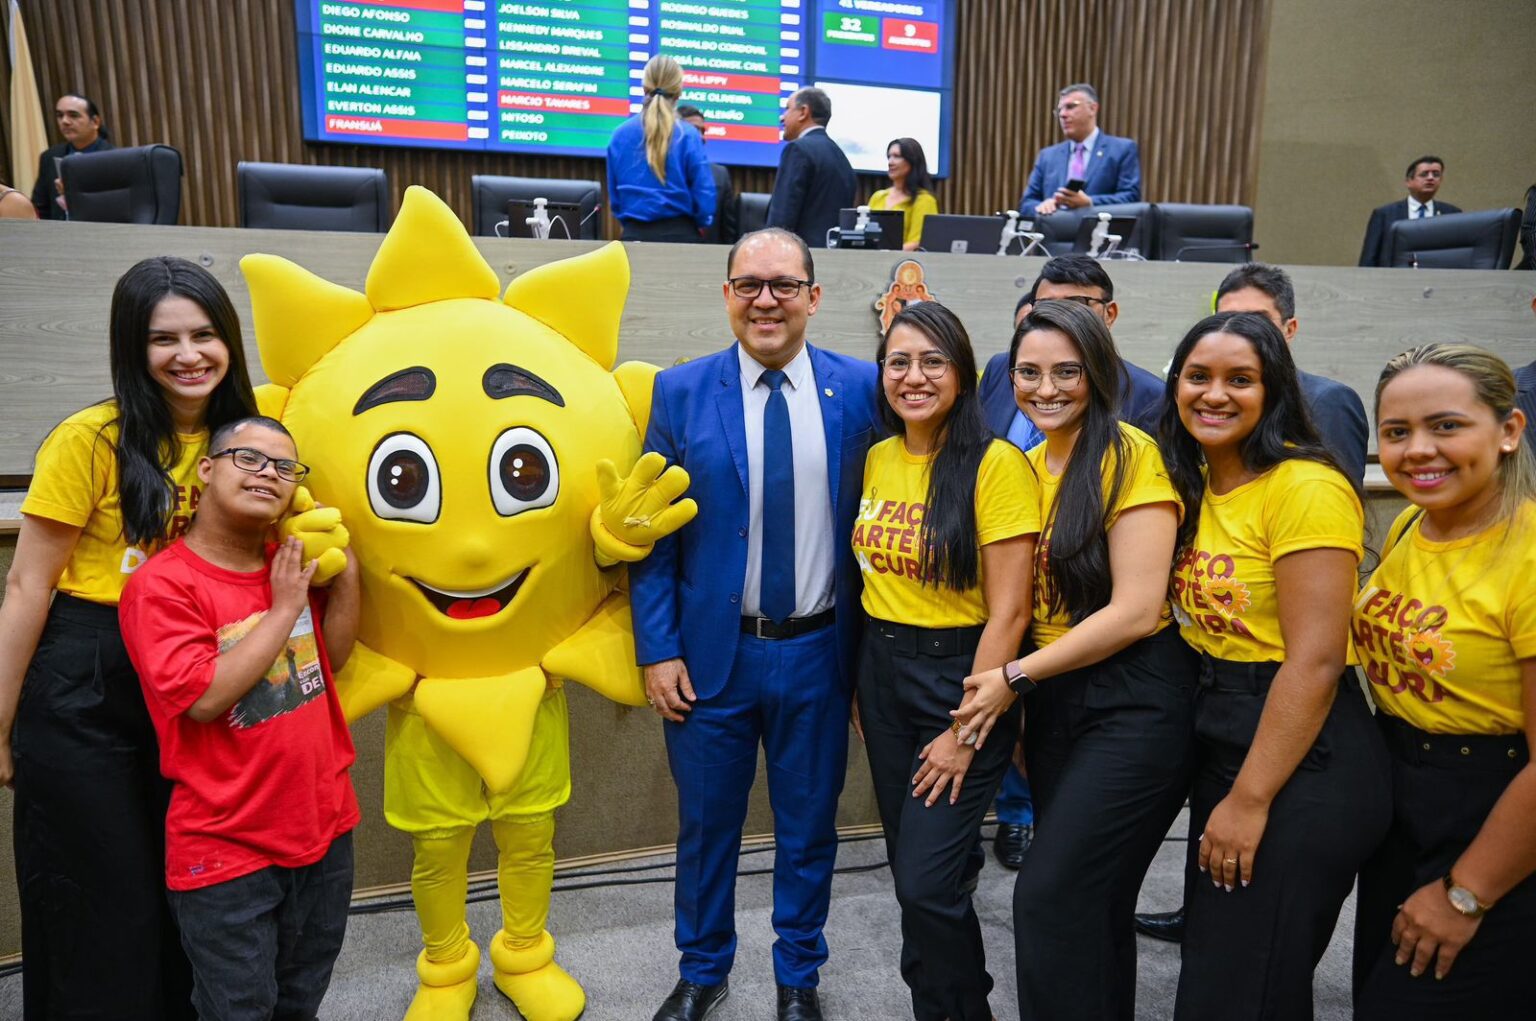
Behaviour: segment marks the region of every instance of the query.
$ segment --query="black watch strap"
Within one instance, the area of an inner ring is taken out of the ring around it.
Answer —
[[[1004,664],[1003,669],[1004,679],[1010,689],[1017,695],[1023,696],[1028,694],[1035,689],[1037,685],[1022,669],[1021,661],[1013,660]]]

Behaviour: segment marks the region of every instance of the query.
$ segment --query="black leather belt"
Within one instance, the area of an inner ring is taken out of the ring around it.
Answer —
[[[758,638],[779,640],[792,638],[820,630],[833,624],[835,620],[835,608],[829,608],[821,612],[805,617],[791,618],[777,624],[771,618],[741,616],[741,632]]]

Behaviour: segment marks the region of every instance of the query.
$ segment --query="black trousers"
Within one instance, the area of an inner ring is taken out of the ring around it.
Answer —
[[[1397,906],[1420,887],[1443,878],[1476,835],[1508,784],[1530,761],[1525,735],[1451,735],[1426,733],[1382,712],[1377,715],[1391,758],[1393,819],[1387,839],[1361,870],[1354,946],[1357,1020],[1440,1021],[1447,1019],[1498,1019],[1530,1017],[1534,1011],[1528,971],[1536,945],[1536,877],[1526,877],[1488,912],[1444,979],[1436,981],[1431,972],[1413,979],[1407,966],[1396,966],[1390,937]]]
[[[1029,696],[1025,755],[1036,808],[1035,836],[1015,883],[1013,906],[1020,1019],[1024,1021],[1054,1021],[1058,1019],[1131,1019],[1134,1015],[1136,956],[1133,919],[1140,882],[1182,805],[1189,784],[1193,735],[1194,655],[1172,627],[1135,643],[1098,664],[1046,680]]]
[[[15,856],[22,920],[24,1018],[28,1021],[156,1021],[195,1017],[191,1004],[191,974],[168,906],[164,882],[164,820],[170,787],[158,771],[158,748],[139,684],[118,631],[116,608],[57,594],[22,689],[13,741],[15,764]]]
[[[1278,663],[1240,663],[1202,657],[1196,712],[1198,763],[1192,795],[1185,893],[1187,918],[1175,1012],[1176,1021],[1267,1019],[1271,1021],[1304,1021],[1313,1017],[1312,973],[1327,947],[1359,867],[1384,838],[1390,818],[1389,769],[1386,751],[1352,668],[1345,671],[1317,740],[1271,804],[1265,829],[1254,860],[1252,884],[1226,893],[1198,870],[1199,837],[1213,808],[1228,794],[1250,747]]]
[[[668,218],[656,221],[624,220],[620,222],[623,241],[638,241],[684,243],[703,243],[695,222],[690,216]]]
[[[972,859],[978,827],[997,790],[1013,749],[1005,735],[1017,732],[1017,705],[997,723],[993,736],[975,756],[963,782],[960,799],[951,806],[947,789],[932,807],[912,795],[912,778],[920,767],[919,751],[951,726],[949,711],[961,704],[963,679],[970,674],[982,627],[927,630],[872,619],[865,631],[856,686],[861,722],[901,916],[903,943],[900,971],[911,990],[916,1021],[988,1021],[993,1016],[987,1000],[994,983],[986,969],[980,925],[964,880],[975,875]]]

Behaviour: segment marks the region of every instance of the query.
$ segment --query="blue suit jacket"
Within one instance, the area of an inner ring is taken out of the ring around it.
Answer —
[[[1354,390],[1345,384],[1297,369],[1298,381],[1311,418],[1323,442],[1354,481],[1363,485],[1369,430],[1368,422],[1361,398]]]
[[[748,554],[748,458],[737,346],[727,349],[661,372],[656,378],[645,450],[661,452],[670,464],[681,464],[691,475],[690,495],[699,503],[700,514],[677,533],[657,543],[651,556],[628,569],[638,663],[645,665],[681,656],[700,699],[718,695],[728,680],[740,637],[741,598]],[[866,453],[879,427],[877,414],[878,384],[875,364],[809,347],[827,444],[828,491],[833,503],[836,624],[841,680],[851,686],[863,616],[860,604],[861,578],[849,541],[860,498]]]
[[[1121,397],[1121,419],[1155,437],[1163,404],[1164,382],[1150,372],[1128,362],[1129,382]],[[1006,350],[993,356],[986,365],[979,388],[979,396],[987,423],[996,437],[1005,439],[1017,406],[1008,373],[1007,354]]]
[[[1097,205],[1139,202],[1141,198],[1141,175],[1138,144],[1133,140],[1109,135],[1101,131],[1094,147],[1088,154],[1084,192]],[[1036,205],[1052,195],[1069,181],[1068,172],[1072,142],[1063,141],[1040,151],[1018,209],[1025,219],[1034,219]]]
[[[800,236],[813,250],[826,248],[828,230],[838,225],[840,209],[852,206],[856,189],[856,178],[848,158],[834,140],[823,129],[809,132],[786,144],[782,152],[766,219],[765,226],[784,228]]]

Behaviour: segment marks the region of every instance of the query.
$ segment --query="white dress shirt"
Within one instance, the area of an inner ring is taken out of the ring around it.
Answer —
[[[812,615],[832,606],[836,540],[840,538],[833,535],[833,516],[827,466],[828,455],[820,402],[809,351],[805,347],[783,368],[787,378],[782,388],[787,403],[792,434],[795,487],[795,568],[796,588],[795,617]],[[749,472],[749,517],[747,565],[741,603],[743,616],[761,616],[763,477],[763,416],[771,388],[759,380],[767,369],[738,344]]]
[[[1426,203],[1421,203],[1410,194],[1407,199],[1408,205],[1408,219],[1416,219],[1420,218],[1419,210],[1421,206],[1426,207],[1424,218],[1437,216],[1433,199]]]

